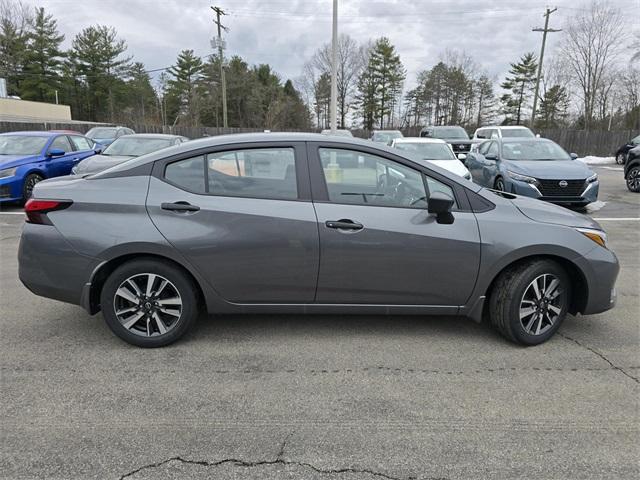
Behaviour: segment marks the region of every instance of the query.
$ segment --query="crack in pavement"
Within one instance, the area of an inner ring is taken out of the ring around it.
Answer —
[[[416,476],[403,477],[399,477],[369,469],[361,469],[349,467],[334,469],[324,469],[309,463],[297,461],[284,460],[284,454],[287,443],[293,433],[289,433],[284,439],[274,460],[249,461],[237,458],[227,458],[217,461],[195,460],[187,459],[180,456],[176,456],[157,462],[142,466],[119,477],[119,480],[124,480],[133,476],[142,471],[161,467],[172,462],[178,462],[189,465],[197,465],[207,467],[215,467],[227,464],[231,464],[235,466],[250,468],[262,466],[278,465],[289,466],[297,466],[310,469],[317,473],[329,475],[350,474],[367,474],[372,476],[389,480],[417,480]],[[445,477],[422,477],[426,480],[449,480]]]
[[[593,348],[588,346],[573,338],[558,331],[556,333],[563,338],[572,342],[583,348],[584,348],[593,353],[605,361],[614,369],[620,372],[637,383],[640,383],[640,379],[632,375],[627,372],[622,368],[616,365],[603,354]]]

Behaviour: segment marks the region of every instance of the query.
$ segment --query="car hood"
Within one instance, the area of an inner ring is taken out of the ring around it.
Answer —
[[[0,170],[17,167],[25,164],[34,162],[39,160],[40,157],[36,155],[32,156],[16,155],[0,155]]]
[[[593,171],[589,169],[585,163],[575,160],[526,161],[517,161],[503,160],[504,166],[511,171],[541,179],[559,179],[570,180],[585,179],[594,174]]]
[[[532,220],[537,222],[561,225],[573,227],[589,228],[603,230],[601,226],[591,218],[586,215],[581,214],[560,206],[528,197],[515,195],[509,195],[508,198],[520,212]]]
[[[449,171],[459,176],[463,177],[469,173],[466,167],[458,160],[427,160],[427,162],[431,164],[436,165]]]
[[[96,173],[136,157],[130,156],[121,156],[99,155],[94,155],[79,162],[78,165],[74,168],[73,173],[80,175],[91,174]]]

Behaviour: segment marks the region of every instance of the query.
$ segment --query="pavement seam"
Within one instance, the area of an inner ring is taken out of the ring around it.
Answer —
[[[637,383],[640,383],[640,379],[626,372],[623,368],[616,365],[610,360],[602,353],[595,349],[586,345],[575,339],[565,334],[560,332],[555,332],[560,336],[566,339],[591,352],[599,357],[608,363],[613,369],[618,371],[624,375],[631,379]],[[635,367],[628,367],[631,368],[637,368]]]

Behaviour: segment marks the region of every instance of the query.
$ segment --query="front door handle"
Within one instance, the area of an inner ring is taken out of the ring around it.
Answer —
[[[341,220],[332,221],[330,220],[325,222],[326,227],[329,228],[347,230],[359,230],[363,229],[363,224],[355,222],[349,219],[339,219]]]
[[[183,212],[195,212],[200,210],[200,207],[193,205],[183,201],[171,203],[162,203],[160,207],[164,210]]]

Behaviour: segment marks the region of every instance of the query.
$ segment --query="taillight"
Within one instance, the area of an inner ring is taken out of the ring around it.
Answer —
[[[66,209],[73,203],[71,200],[52,200],[34,199],[32,198],[27,201],[24,208],[26,215],[26,219],[27,223],[52,225],[46,214],[49,212]]]

